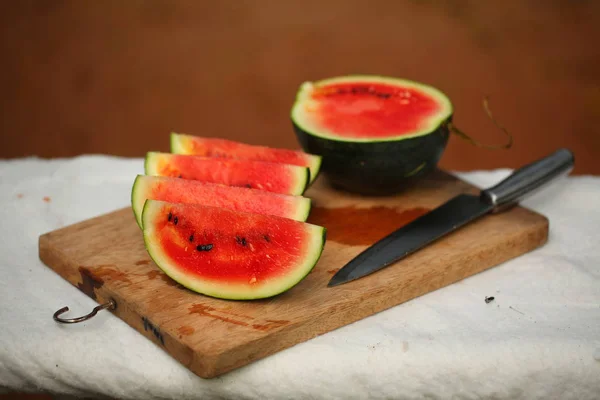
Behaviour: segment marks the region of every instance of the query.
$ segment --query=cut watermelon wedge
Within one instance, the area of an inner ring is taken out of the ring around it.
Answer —
[[[149,152],[146,157],[145,164],[145,175],[175,177],[213,183],[258,189],[276,193],[292,195],[302,195],[309,184],[310,173],[308,168],[294,165],[250,160],[223,159],[207,157],[182,155],[156,152]]]
[[[229,209],[283,217],[305,222],[311,207],[311,199],[300,196],[293,196],[269,192],[261,190],[238,187],[177,178],[138,175],[134,182],[131,200],[134,213],[139,226],[142,227],[142,212],[144,204],[147,199],[164,201],[174,203],[188,203],[227,208]]]
[[[310,182],[314,181],[318,175],[321,164],[321,156],[310,154],[300,151],[262,146],[252,145],[230,140],[215,138],[207,138],[183,134],[171,133],[171,152],[176,154],[195,155],[209,157],[217,157],[252,160],[282,163],[307,167],[310,169]]]
[[[144,239],[148,252],[159,268],[172,278],[190,290],[210,296],[226,299],[256,299],[274,296],[288,290],[302,280],[312,269],[320,258],[325,242],[325,228],[281,217],[235,211],[221,208],[189,204],[177,204],[147,199],[142,213]]]

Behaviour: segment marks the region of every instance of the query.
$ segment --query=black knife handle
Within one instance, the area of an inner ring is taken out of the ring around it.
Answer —
[[[494,206],[494,211],[501,211],[515,204],[519,201],[546,185],[556,178],[569,173],[572,169],[574,165],[574,155],[570,150],[562,148],[550,155],[518,169],[505,179],[496,185],[481,192],[481,198],[488,203]]]

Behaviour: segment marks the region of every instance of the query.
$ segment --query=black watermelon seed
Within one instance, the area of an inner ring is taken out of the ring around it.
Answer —
[[[268,235],[266,234],[264,234],[263,237],[266,242],[270,242],[270,239]]]
[[[174,224],[177,225],[178,223],[178,218],[176,215],[173,220]]]
[[[206,244],[204,245],[198,245],[196,248],[197,251],[209,251],[213,248],[213,244]]]
[[[192,235],[194,234],[190,235],[189,240],[191,242],[193,242],[194,238],[194,235]]]
[[[243,245],[241,246],[246,246],[247,244],[246,238],[241,237],[237,236],[236,237],[236,241],[237,243]]]
[[[169,212],[168,217],[168,218],[169,223],[172,219],[172,214],[173,213]]]

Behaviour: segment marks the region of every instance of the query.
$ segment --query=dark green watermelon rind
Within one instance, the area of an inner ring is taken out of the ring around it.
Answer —
[[[231,290],[226,295],[223,291],[215,290],[213,284],[213,289],[206,290],[201,288],[191,280],[186,279],[185,274],[177,272],[175,268],[168,267],[170,263],[165,256],[160,254],[160,246],[152,244],[152,227],[153,209],[159,210],[162,204],[169,204],[164,202],[152,200],[146,200],[142,214],[143,226],[144,226],[143,235],[146,248],[149,255],[157,266],[167,275],[172,279],[190,290],[208,296],[222,299],[233,300],[253,300],[273,297],[282,293],[290,289],[295,286],[305,278],[314,268],[321,256],[325,245],[326,237],[326,228],[315,225],[309,224],[315,231],[311,236],[313,241],[310,246],[303,264],[294,269],[302,272],[291,279],[285,284],[280,284],[275,290],[265,291],[262,294]]]
[[[293,127],[299,142],[305,150],[323,155],[322,171],[333,186],[346,191],[375,196],[393,194],[408,187],[415,182],[435,169],[446,147],[449,136],[448,122],[452,121],[450,116],[447,122],[443,123],[434,131],[426,135],[390,142],[352,142],[334,141],[311,135],[292,121]]]
[[[381,142],[385,143],[411,139],[417,137],[424,136],[436,131],[443,125],[446,124],[453,114],[453,106],[448,96],[444,93],[435,87],[411,80],[386,77],[375,75],[345,75],[347,76],[338,77],[312,82],[307,82],[303,83],[298,91],[290,112],[290,117],[294,125],[298,127],[304,132],[313,136],[336,142],[369,143]],[[437,100],[445,106],[436,120],[436,123],[432,124],[426,129],[411,133],[381,138],[342,138],[338,136],[328,134],[322,131],[317,131],[307,128],[301,115],[303,105],[306,100],[306,95],[310,93],[311,86],[338,82],[342,83],[361,82],[386,83],[391,85],[408,86],[416,88],[423,91]],[[305,148],[304,152],[311,152]],[[320,155],[320,153],[314,153]]]

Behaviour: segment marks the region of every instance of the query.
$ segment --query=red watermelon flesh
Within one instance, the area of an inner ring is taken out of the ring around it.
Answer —
[[[309,172],[308,168],[293,165],[249,160],[221,159],[197,156],[180,155],[167,153],[149,152],[146,157],[145,166],[145,175],[175,177],[213,183],[258,189],[276,193],[292,195],[299,195],[303,194],[309,182]]]
[[[178,178],[138,175],[135,180],[132,191],[132,207],[140,228],[142,225],[142,212],[144,204],[147,199],[164,201],[174,203],[192,203],[270,215],[274,215],[301,221],[305,221],[309,213],[311,202],[309,198],[298,196],[292,196],[254,189],[216,184]]]
[[[251,160],[263,161],[288,164],[307,167],[310,169],[311,176],[310,177],[311,182],[317,177],[321,163],[321,157],[300,151],[247,144],[235,141],[217,138],[208,138],[183,134],[171,133],[171,152],[175,154],[194,155],[209,157],[216,157]]]
[[[389,79],[378,77],[351,77],[328,79],[315,83],[305,83],[300,90],[297,101],[292,111],[294,118],[298,121],[310,132],[319,136],[343,140],[362,140],[367,141],[416,136],[429,133],[434,129],[452,113],[452,105],[443,93],[432,87],[407,80]]]
[[[284,292],[298,283],[310,272],[320,257],[325,241],[325,229],[319,226],[275,216],[242,212],[221,208],[192,204],[173,203],[151,200],[147,200],[143,210],[143,233],[148,252],[158,266],[173,279],[189,289],[206,295],[227,299],[255,299],[269,297]]]

